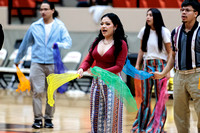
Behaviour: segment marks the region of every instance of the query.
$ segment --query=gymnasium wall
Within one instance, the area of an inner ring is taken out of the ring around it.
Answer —
[[[92,42],[98,34],[98,32],[100,28],[99,23],[95,23],[93,19],[93,14],[89,13],[89,8],[71,8],[57,7],[57,9],[60,15],[60,19],[64,22],[69,32],[73,42],[73,46],[70,50],[77,50],[82,52],[83,56],[85,56],[88,51],[88,49]],[[113,12],[117,14],[120,18],[123,24],[126,34],[128,35],[129,53],[137,53],[139,49],[140,43],[139,38],[138,40],[137,35],[139,31],[145,24],[146,13],[147,9],[145,8],[138,9],[136,8],[110,8],[106,10],[103,13]],[[8,25],[7,22],[8,18],[7,17],[7,7],[0,7],[0,14],[1,12],[0,23],[3,25],[5,34],[4,49],[5,47],[8,51],[8,57],[14,49],[14,44],[16,39],[24,38],[23,37],[31,23],[30,21],[30,24],[16,24]],[[179,9],[175,8],[177,9],[160,9],[161,12],[166,26],[170,31],[175,27],[181,24],[180,14]],[[61,55],[65,55],[65,54],[68,50],[63,50]]]

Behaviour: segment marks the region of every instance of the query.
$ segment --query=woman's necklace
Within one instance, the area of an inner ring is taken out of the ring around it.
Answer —
[[[104,38],[103,41],[104,45],[108,45],[114,42],[114,40],[113,39],[108,42],[107,40],[106,43]]]

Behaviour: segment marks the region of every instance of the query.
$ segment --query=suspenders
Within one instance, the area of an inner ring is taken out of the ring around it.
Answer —
[[[176,55],[175,53],[175,69],[179,70],[177,69],[179,69],[178,58],[178,54],[179,50],[178,47],[179,37],[181,30],[182,25],[181,25],[177,27],[176,27],[174,36],[173,38]],[[191,48],[192,64],[192,68],[196,68],[196,56],[195,49],[195,45],[197,34],[200,29],[200,24],[198,24],[198,26],[195,30],[192,37],[191,44]]]

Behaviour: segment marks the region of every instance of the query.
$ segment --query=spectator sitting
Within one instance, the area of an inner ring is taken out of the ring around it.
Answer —
[[[112,4],[112,0],[91,0],[93,4],[94,3],[96,5],[108,5]]]
[[[77,8],[78,7],[89,7],[90,5],[88,1],[89,0],[78,0]]]
[[[103,13],[106,9],[111,8],[113,7],[108,3],[112,1],[113,0],[90,0],[90,1],[93,6],[90,7],[89,10],[90,13],[93,14],[93,20],[94,20],[96,24],[98,24]]]

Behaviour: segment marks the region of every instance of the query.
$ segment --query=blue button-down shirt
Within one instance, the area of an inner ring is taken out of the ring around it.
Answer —
[[[23,39],[23,40],[19,48],[19,50],[16,58],[14,61],[15,63],[19,63],[19,62],[25,55],[29,46],[32,46],[31,61],[37,63],[48,64],[52,64],[54,63],[53,54],[53,49],[52,47],[54,43],[57,43],[59,48],[63,48],[68,49],[71,47],[72,43],[72,41],[67,29],[66,28],[63,22],[56,18],[55,17],[54,22],[51,29],[47,43],[46,45],[45,42],[45,28],[43,18],[42,18],[37,21],[31,24],[31,25]]]

